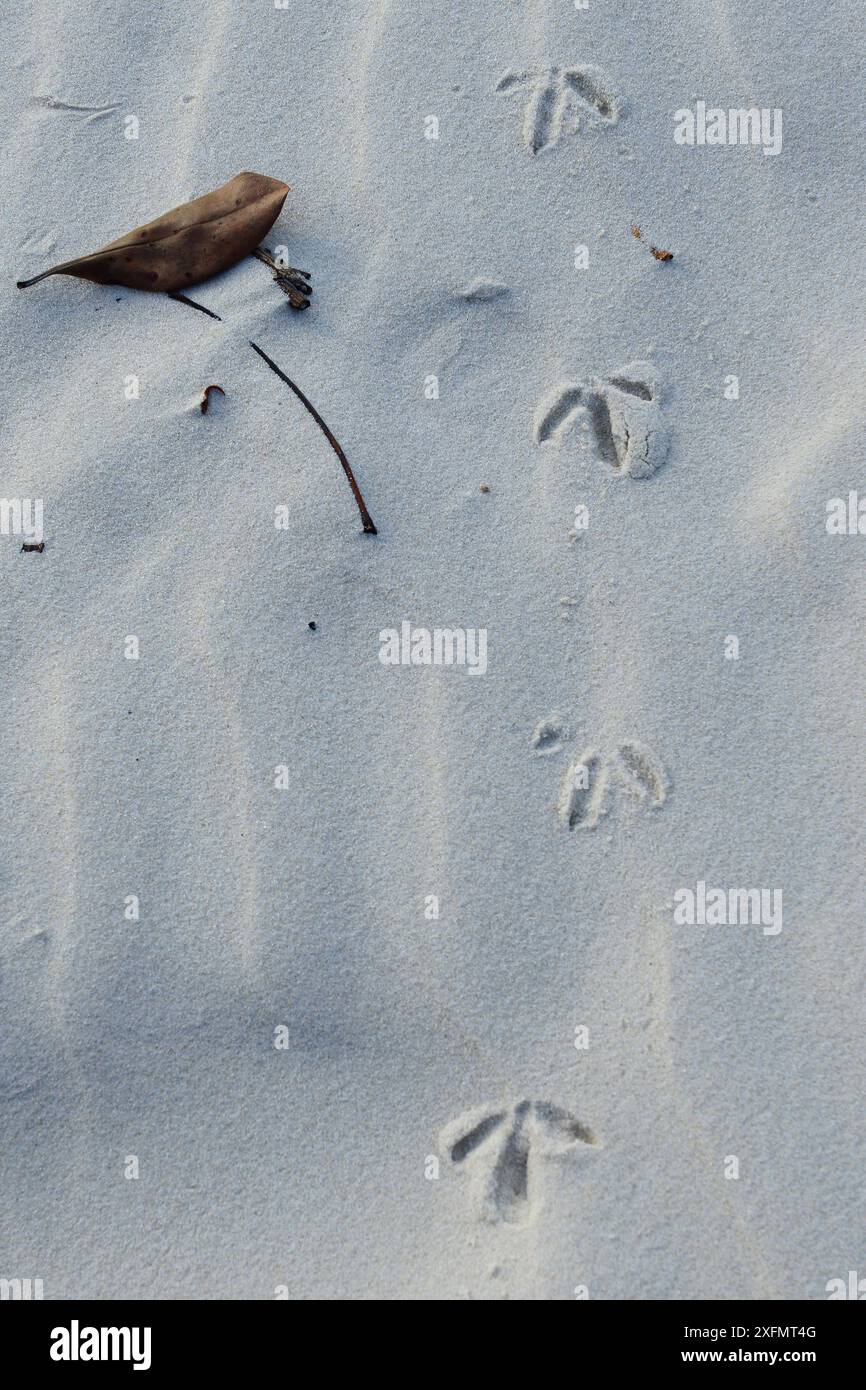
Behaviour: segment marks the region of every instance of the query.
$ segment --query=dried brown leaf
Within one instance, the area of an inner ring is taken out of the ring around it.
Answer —
[[[225,270],[253,252],[276,220],[290,187],[285,183],[258,173],[243,172],[214,191],[171,210],[91,254],[58,265],[28,280],[18,282],[19,289],[30,286],[53,274],[67,274],[102,284],[119,284],[138,289],[169,293],[186,289]]]

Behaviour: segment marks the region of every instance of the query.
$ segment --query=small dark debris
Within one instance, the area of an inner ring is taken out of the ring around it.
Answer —
[[[673,259],[673,253],[669,251],[661,249],[651,244],[649,248],[653,257],[659,261],[666,262]],[[633,237],[639,240],[643,240],[643,234],[639,226],[634,223],[631,227],[631,233]]]
[[[201,413],[204,414],[208,412],[210,393],[216,391],[225,396],[225,391],[219,385],[211,384],[204,389],[200,405]]]
[[[21,548],[21,552],[34,552],[41,553],[44,551],[45,545],[44,541],[39,543],[31,543],[23,542]]]
[[[308,626],[311,631],[317,631],[317,626],[316,622],[312,620],[308,622]]]

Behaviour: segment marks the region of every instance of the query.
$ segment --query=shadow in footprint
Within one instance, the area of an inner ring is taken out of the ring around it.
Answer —
[[[664,805],[668,791],[668,779],[664,769],[648,748],[632,740],[621,743],[617,750],[618,770],[627,790],[636,795],[652,809],[656,809]]]
[[[588,748],[568,766],[562,781],[558,803],[558,813],[561,824],[568,830],[594,828],[603,813],[607,780],[607,771],[599,753],[593,748]]]
[[[584,395],[584,387],[579,382],[558,387],[542,401],[536,412],[534,430],[534,439],[537,445],[564,435],[570,428],[576,414],[582,406]]]

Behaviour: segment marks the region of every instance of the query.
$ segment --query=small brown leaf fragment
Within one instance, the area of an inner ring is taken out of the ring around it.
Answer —
[[[204,388],[200,405],[201,413],[206,414],[208,410],[210,401],[210,393],[216,391],[225,396],[225,391],[218,384],[212,384]]]
[[[21,548],[21,552],[34,552],[41,553],[44,551],[45,545],[44,541],[39,543],[31,543],[23,542]]]
[[[653,245],[649,247],[652,256],[656,259],[663,262],[669,261],[673,259],[673,253],[669,251],[663,250]],[[639,240],[643,240],[643,235],[641,229],[635,223],[631,227],[631,232],[632,236]]]
[[[19,288],[26,288],[51,275],[64,273],[102,284],[119,284],[138,289],[170,293],[183,290],[226,270],[254,250],[276,221],[290,187],[285,183],[258,173],[244,172],[214,191],[179,206],[124,235],[95,252],[55,266],[30,279],[17,282]]]

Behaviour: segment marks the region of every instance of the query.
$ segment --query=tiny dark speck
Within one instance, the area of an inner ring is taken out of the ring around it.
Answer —
[[[317,631],[317,625],[315,621],[309,621],[308,626],[311,631]]]

